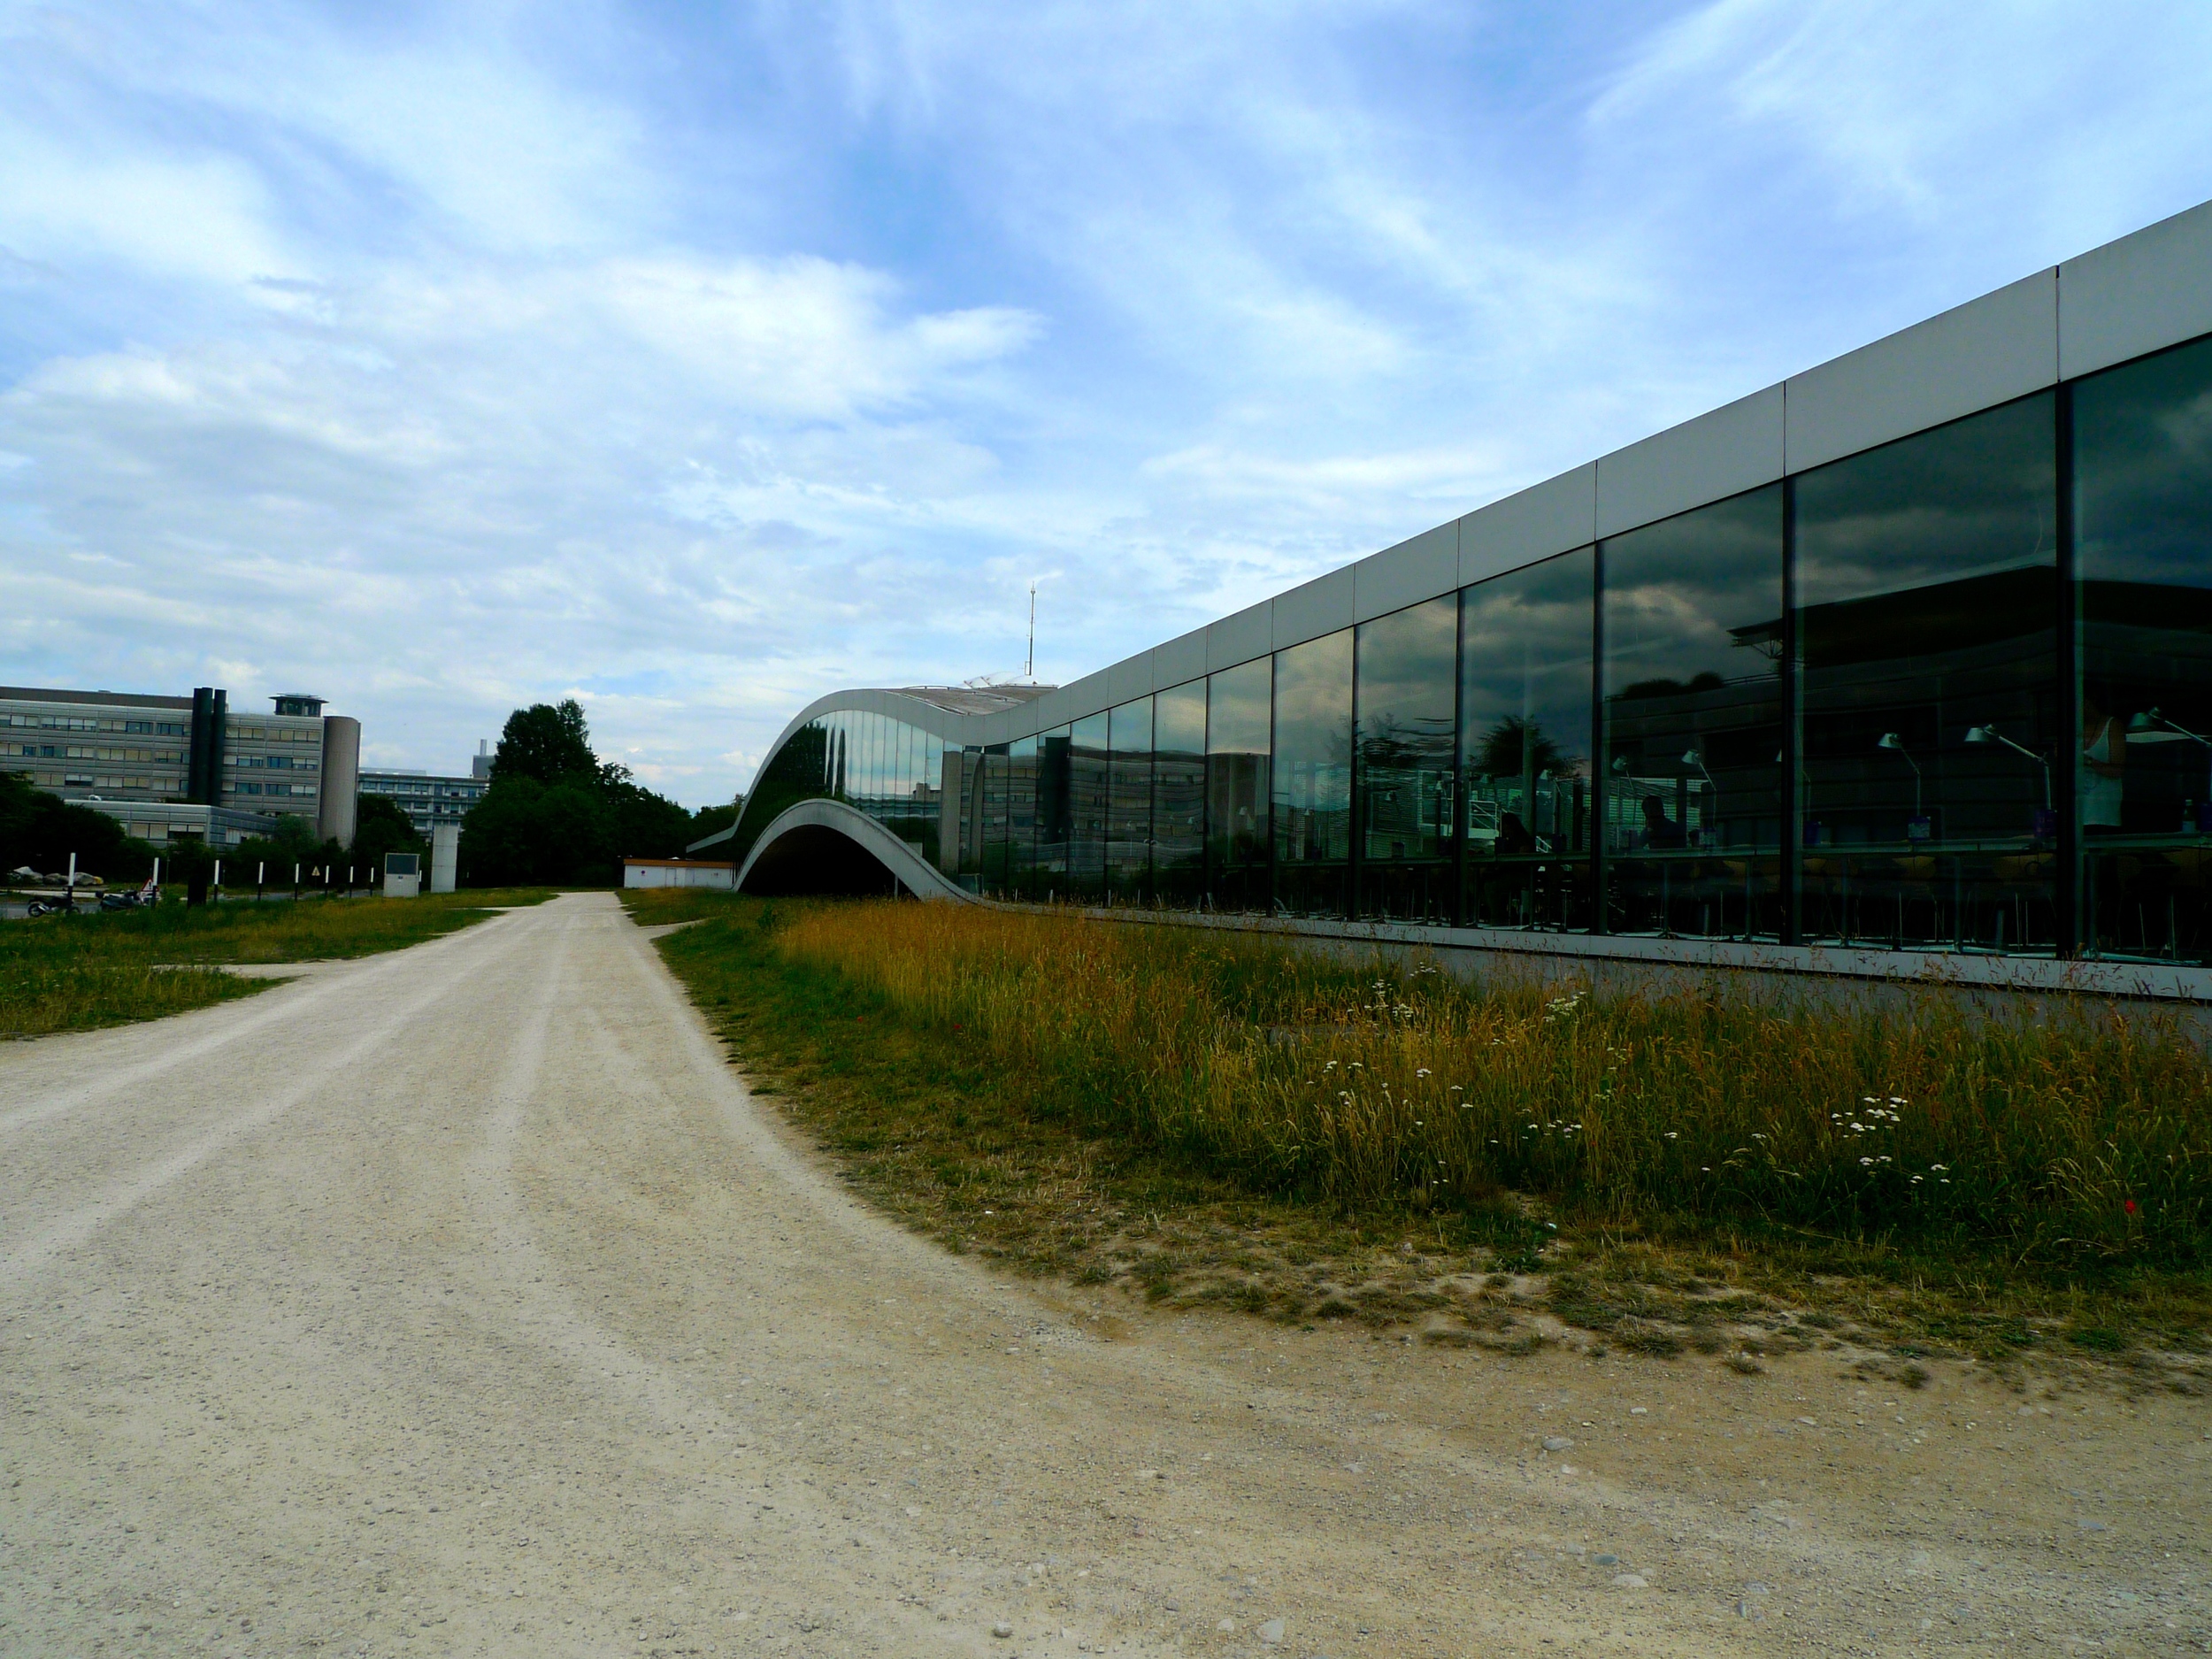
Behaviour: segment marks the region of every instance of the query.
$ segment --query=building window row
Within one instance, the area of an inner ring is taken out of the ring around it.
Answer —
[[[188,736],[188,726],[182,722],[8,713],[0,715],[0,728],[29,729],[165,736],[181,738]]]
[[[743,834],[806,792],[851,799],[981,892],[1500,927],[2212,960],[2212,341],[2202,341],[2007,404],[1007,745],[964,751],[872,713],[831,714],[794,735],[764,770]]]

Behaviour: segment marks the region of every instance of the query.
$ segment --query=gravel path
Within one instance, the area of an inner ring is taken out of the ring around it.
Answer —
[[[251,1000],[151,1025],[0,1048],[0,1653],[164,1654],[1402,1655],[2190,1651],[2207,1646],[2208,1412],[2195,1400],[2013,1391],[1949,1366],[1923,1392],[1865,1386],[1810,1356],[1746,1378],[1704,1362],[1486,1357],[1223,1317],[1155,1317],[1116,1298],[1010,1284],[900,1232],[856,1204],[744,1091],[638,929],[602,894],[515,912],[417,949],[316,972]]]

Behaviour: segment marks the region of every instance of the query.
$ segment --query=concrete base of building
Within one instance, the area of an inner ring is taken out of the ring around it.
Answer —
[[[2212,971],[2176,964],[2017,956],[1961,952],[1460,928],[1406,924],[1338,922],[1129,907],[1087,909],[1080,913],[1133,925],[1179,926],[1292,939],[1341,955],[1383,957],[1396,964],[1427,958],[1463,979],[1501,985],[1585,986],[1598,994],[1716,992],[1773,1001],[1901,1004],[1932,992],[1987,1011],[2078,1006],[2085,1001],[2142,1010],[2200,1009],[2212,1017]]]

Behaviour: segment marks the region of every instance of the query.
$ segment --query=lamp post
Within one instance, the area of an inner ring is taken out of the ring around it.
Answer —
[[[2153,742],[2177,739],[2196,741],[2212,755],[2212,740],[2181,726],[2162,714],[2162,710],[2154,706],[2131,717],[2126,728],[2130,738],[2139,741]],[[2208,782],[2206,804],[2212,807],[2212,782]]]
[[[1924,841],[1930,838],[1931,824],[1924,812],[1924,780],[1922,770],[1908,749],[1900,733],[1889,731],[1878,740],[1878,749],[1896,753],[1907,762],[1915,778],[1915,808],[1913,816],[1908,826],[1908,840]]]
[[[2033,761],[2042,769],[2046,799],[2045,809],[2036,816],[2032,834],[2039,840],[2055,839],[2056,818],[2053,804],[2051,764],[2045,757],[2003,735],[1992,726],[1984,725],[1968,728],[1964,741],[1975,745],[1995,743],[2009,749]]]

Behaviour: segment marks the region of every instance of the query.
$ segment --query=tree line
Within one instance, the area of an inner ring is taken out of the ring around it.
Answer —
[[[595,755],[582,708],[573,699],[514,710],[505,724],[492,764],[489,786],[463,822],[458,875],[462,886],[614,885],[625,856],[668,857],[733,821],[733,806],[710,807],[695,813],[637,783],[628,769]],[[73,853],[79,869],[111,883],[143,881],[161,856],[165,879],[204,878],[217,856],[223,862],[227,887],[250,886],[257,867],[265,865],[270,887],[289,887],[293,871],[356,868],[364,880],[394,851],[427,857],[429,849],[396,801],[367,793],[357,797],[356,832],[349,844],[317,838],[311,821],[294,815],[278,816],[268,833],[217,850],[184,840],[160,846],[128,834],[117,818],[36,788],[21,772],[0,772],[0,872],[27,865],[43,872],[65,870]]]

